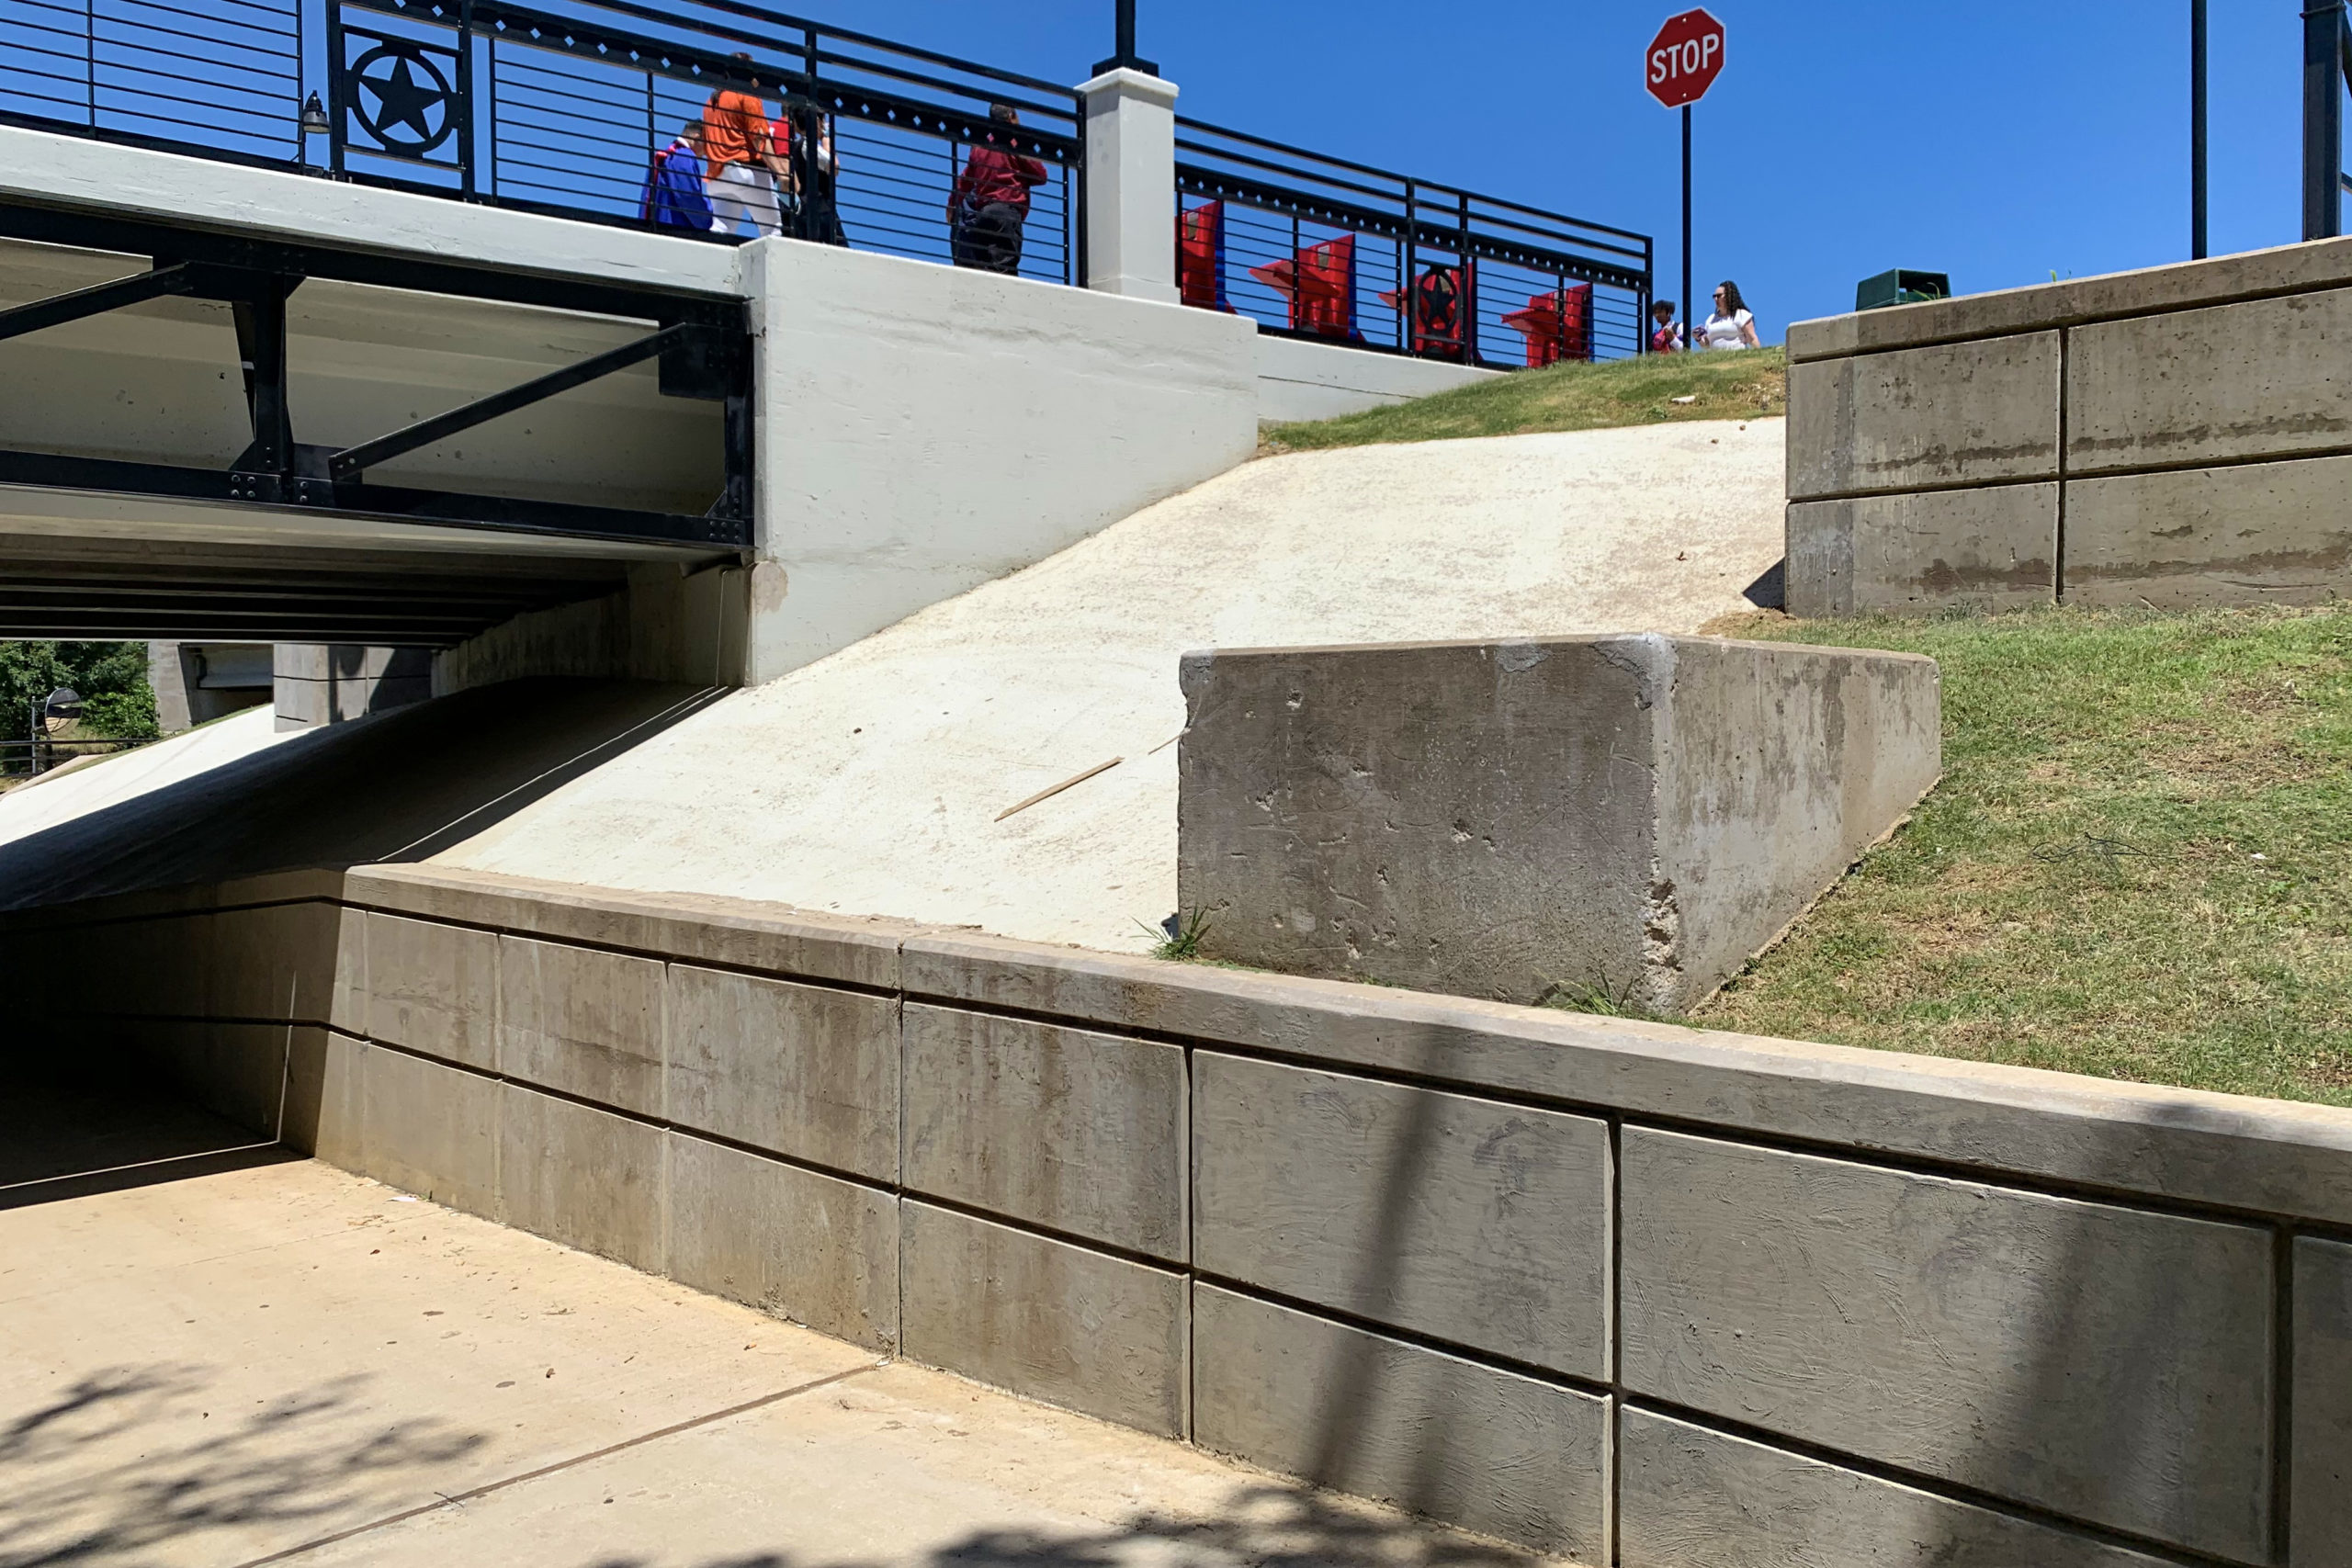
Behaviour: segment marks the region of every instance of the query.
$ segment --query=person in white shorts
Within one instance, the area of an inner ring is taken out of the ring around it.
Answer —
[[[792,200],[795,186],[789,157],[790,123],[770,121],[763,100],[755,95],[729,88],[713,95],[704,109],[704,144],[713,171],[705,182],[717,231],[733,233],[748,222],[758,236],[772,237],[782,233],[784,214]],[[748,62],[749,53],[738,53],[735,59]]]

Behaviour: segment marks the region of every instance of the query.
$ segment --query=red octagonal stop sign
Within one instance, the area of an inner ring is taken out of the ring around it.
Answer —
[[[1724,67],[1726,34],[1722,23],[1702,8],[1674,16],[1664,24],[1651,44],[1645,61],[1647,90],[1664,106],[1674,108],[1696,102],[1708,91]]]

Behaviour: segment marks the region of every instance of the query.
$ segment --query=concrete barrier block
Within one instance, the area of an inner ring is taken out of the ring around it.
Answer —
[[[1634,1407],[1620,1414],[1619,1564],[1623,1568],[2160,1568],[2160,1559],[2064,1530],[1960,1502]]]
[[[1622,1141],[1622,1378],[1626,1390],[2087,1521],[2222,1556],[2259,1562],[2269,1549],[2273,1249],[2267,1231],[1633,1128]]]
[[[665,1272],[664,1133],[653,1125],[538,1094],[510,1081],[499,1086],[498,1216],[503,1223],[653,1272]]]
[[[1204,1284],[1194,1285],[1194,1438],[1200,1445],[1279,1471],[1587,1563],[1608,1562],[1609,1404],[1606,1399],[1364,1332]]]
[[[261,1139],[277,1139],[282,1132],[282,1114],[288,1093],[287,1070],[296,1028],[283,1024],[174,1021],[149,1025],[169,1032],[181,1064],[181,1081],[194,1100],[214,1112],[254,1132]]]
[[[1610,1150],[1603,1122],[1201,1052],[1194,1056],[1195,1263],[1202,1271],[1516,1360],[1599,1381],[1609,1377]]]
[[[2076,327],[2068,346],[2068,470],[2075,475],[2159,465],[2177,466],[2307,453],[2352,445],[2352,393],[2343,368],[2352,354],[2352,288],[2339,288]]]
[[[2352,241],[2335,238],[2187,262],[1791,323],[1786,333],[1790,361],[1951,340],[2012,334],[2026,330],[2178,310],[2264,295],[2335,288],[2352,284]]]
[[[1254,966],[1522,1002],[1587,988],[1661,1010],[1690,1007],[1770,942],[1933,784],[1940,770],[1939,693],[1933,661],[1911,656],[1639,634],[1524,642],[1190,653],[1181,668],[1190,715],[1180,760],[1180,901],[1208,917],[1204,953]]]
[[[498,935],[492,932],[373,913],[365,916],[368,1002],[364,1032],[369,1039],[490,1070],[497,1069]]]
[[[497,1058],[502,1075],[640,1114],[660,1116],[663,1111],[663,964],[658,961],[503,935],[499,953],[500,1015]]]
[[[891,998],[679,965],[671,966],[667,989],[667,1114],[675,1123],[880,1181],[897,1180],[899,1056],[896,1002]]]
[[[82,972],[112,976],[108,995],[100,998],[85,986],[65,989],[58,1000],[70,1010],[111,1012],[130,1016],[200,1017],[210,1015],[213,918],[209,912],[122,921],[66,933],[65,948]]]
[[[2290,1568],[2331,1568],[2352,1562],[2352,1244],[2299,1236],[2293,1250],[2292,1457],[2289,1489],[2290,1525]]]
[[[1962,606],[1996,610],[2047,605],[2056,598],[2057,485],[2033,483],[1793,503],[1787,510],[1787,609],[1803,619],[1871,614],[1914,615]]]
[[[2095,606],[2150,605],[2167,610],[2257,603],[2304,604],[2333,603],[2352,595],[2352,514],[2343,501],[2352,484],[2352,457],[2335,457],[2092,479],[2069,483],[2064,589],[2068,602]]]
[[[908,1200],[901,1205],[903,1342],[906,1356],[1030,1397],[1167,1437],[1185,1435],[1187,1307],[1182,1276]]]
[[[752,1306],[829,1335],[888,1352],[898,1343],[898,1203],[892,1194],[673,1132],[669,1139],[670,1213],[669,1273],[682,1283]]]
[[[503,1088],[495,1080],[391,1049],[368,1045],[357,1052],[361,1105],[360,1171],[390,1185],[479,1215],[503,1220],[499,1190]],[[602,1173],[582,1168],[556,1168],[524,1172],[535,1190],[597,1181]],[[542,1226],[516,1219],[511,1222],[547,1235]]]
[[[906,1184],[911,1190],[1065,1233],[1176,1261],[1185,1258],[1185,1072],[1178,1047],[910,1003],[904,1018],[907,1085]]]
[[[335,936],[334,971],[326,1021],[329,1027],[363,1038],[368,1032],[367,1007],[368,998],[366,975],[368,912],[338,904],[334,910]]]
[[[1790,373],[1787,496],[1792,501],[2010,480],[2055,479],[2058,473],[2061,345],[2057,332],[2042,332],[1792,365]]]

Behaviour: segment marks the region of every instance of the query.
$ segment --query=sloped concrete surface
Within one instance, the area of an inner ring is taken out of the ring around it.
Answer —
[[[981,928],[1035,940],[1136,950],[1177,906],[1176,738],[1186,721],[1177,661],[1190,649],[1693,629],[1752,604],[1742,594],[1782,552],[1782,426],[1758,420],[1347,449],[1263,459],[1146,510],[1052,558],[931,609],[785,679],[729,697],[435,857],[442,864],[623,889],[718,894]],[[1117,757],[1120,765],[1000,822],[997,816],[1034,794]]]
[[[119,1568],[182,1565],[514,1563],[526,1568],[900,1568],[1013,1563],[1230,1568],[1278,1560],[1361,1568],[1532,1562],[1510,1550],[1295,1486],[1182,1447],[1025,1403],[866,1351],[253,1142],[197,1111],[20,1087],[0,1124],[0,1560]],[[60,1179],[67,1170],[161,1159],[123,1179]]]

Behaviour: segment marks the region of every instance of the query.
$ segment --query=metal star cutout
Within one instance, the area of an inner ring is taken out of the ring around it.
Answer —
[[[416,143],[429,143],[435,139],[428,111],[443,104],[446,95],[437,83],[428,86],[416,81],[410,58],[396,55],[388,78],[363,77],[360,84],[378,97],[379,107],[372,122],[380,134],[401,125],[413,128]]]

